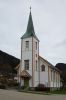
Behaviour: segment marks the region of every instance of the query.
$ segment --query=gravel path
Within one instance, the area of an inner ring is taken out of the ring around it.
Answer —
[[[18,92],[14,90],[4,90],[0,89],[0,100],[66,100],[66,95],[46,95],[32,94],[28,93]]]

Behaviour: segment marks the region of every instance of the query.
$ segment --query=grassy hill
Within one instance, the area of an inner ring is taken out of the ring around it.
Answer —
[[[4,52],[0,50],[0,74],[11,74],[9,73],[15,74],[13,73],[17,74],[16,73],[15,67],[20,63],[20,60],[17,58]]]
[[[57,63],[55,67],[59,68],[62,72],[61,75],[62,80],[63,79],[65,85],[66,83],[66,64],[62,63],[58,63],[58,65]]]

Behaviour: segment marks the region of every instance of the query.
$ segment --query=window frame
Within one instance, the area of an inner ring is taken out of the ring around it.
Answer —
[[[37,49],[37,42],[35,42],[36,46],[36,51]]]
[[[29,50],[29,41],[25,41],[25,48]]]
[[[53,72],[53,77],[55,83],[55,69]]]
[[[45,64],[41,65],[41,71],[44,72],[45,70],[45,65],[43,65]]]
[[[29,70],[29,60],[24,60],[24,68],[25,70]]]
[[[53,81],[53,70],[51,70],[51,81]]]
[[[36,61],[36,72],[37,70],[37,59]]]

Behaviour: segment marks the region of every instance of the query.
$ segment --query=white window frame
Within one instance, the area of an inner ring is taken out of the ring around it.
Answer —
[[[29,60],[24,60],[24,68],[25,70],[29,70]]]
[[[28,51],[29,49],[29,41],[25,41],[25,47]]]

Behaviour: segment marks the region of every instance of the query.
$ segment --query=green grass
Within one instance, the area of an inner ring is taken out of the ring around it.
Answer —
[[[34,94],[46,95],[51,95],[51,93],[44,92],[32,91],[22,91],[20,90],[19,92],[29,93]]]
[[[22,92],[35,94],[46,95],[50,95],[57,94],[66,95],[66,89],[62,89],[64,90],[56,90],[48,92],[49,91],[25,91],[21,90],[18,92]]]
[[[59,90],[51,91],[52,94],[65,94],[66,96],[66,89],[61,89],[63,90]]]

